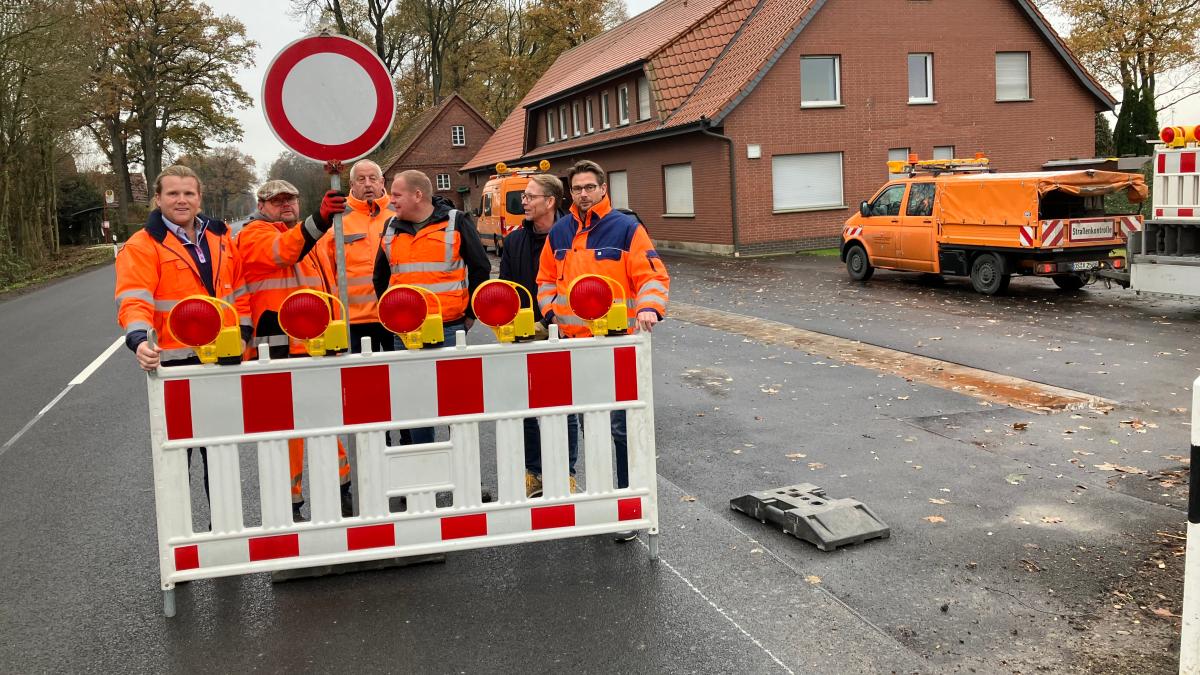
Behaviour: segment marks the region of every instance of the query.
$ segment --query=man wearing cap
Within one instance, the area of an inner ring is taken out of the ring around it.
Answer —
[[[267,344],[272,358],[307,355],[303,342],[287,337],[280,326],[278,312],[285,299],[296,290],[310,289],[333,294],[328,280],[330,266],[316,246],[331,226],[333,215],[344,211],[346,198],[334,193],[326,193],[317,212],[301,222],[299,218],[299,193],[293,185],[283,180],[269,180],[257,190],[257,210],[236,237],[235,242],[242,259],[243,273],[250,296],[251,319],[254,329],[254,345]],[[289,443],[293,515],[296,520],[301,520],[300,510],[304,502],[302,494],[303,444],[302,439],[291,439]],[[348,460],[344,449],[339,441],[339,475],[341,479],[341,503],[343,517],[352,515],[352,502]]]

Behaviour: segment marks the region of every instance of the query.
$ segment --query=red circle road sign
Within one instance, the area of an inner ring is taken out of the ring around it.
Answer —
[[[350,161],[366,155],[385,139],[390,131],[395,113],[395,96],[391,77],[375,52],[359,42],[345,36],[323,35],[302,38],[287,45],[272,61],[263,82],[262,101],[267,122],[280,142],[298,154],[316,161]]]

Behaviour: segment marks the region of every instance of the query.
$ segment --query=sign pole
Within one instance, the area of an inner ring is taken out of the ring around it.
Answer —
[[[343,308],[343,319],[349,322],[349,313],[348,290],[346,270],[345,240],[342,213],[336,213],[333,219],[333,226],[335,241],[335,260],[337,272],[337,281],[338,296]],[[334,164],[338,170],[331,173],[330,182],[331,189],[341,191],[340,164]]]

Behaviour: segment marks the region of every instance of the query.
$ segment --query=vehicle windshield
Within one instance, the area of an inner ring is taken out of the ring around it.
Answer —
[[[899,215],[901,202],[904,194],[905,185],[902,184],[890,186],[884,190],[870,205],[868,212],[870,216],[895,216]]]
[[[523,215],[524,211],[521,199],[524,190],[515,190],[505,193],[505,209],[507,213],[514,215]]]

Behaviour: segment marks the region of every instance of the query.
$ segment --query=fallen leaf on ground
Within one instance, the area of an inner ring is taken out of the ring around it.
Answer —
[[[1013,430],[1022,431],[1028,429],[1029,424],[1026,422],[1016,422],[1011,425]]]
[[[1178,455],[1165,455],[1160,457],[1164,459],[1175,461],[1185,464],[1190,464],[1190,458]]]
[[[809,470],[814,470],[826,468],[825,464],[817,462],[808,463]]]
[[[685,495],[681,497],[681,501],[688,502],[695,502],[697,498],[693,496],[687,495]]]
[[[938,515],[933,515],[922,518],[922,519],[931,523],[945,523],[945,517]]]
[[[1045,516],[1041,518],[1041,522],[1048,524],[1053,524],[1062,523],[1063,519],[1060,517],[1054,516]]]
[[[1014,473],[1006,476],[1004,480],[1010,484],[1016,485],[1020,484],[1024,482],[1027,474],[1018,473]]]
[[[1144,475],[1148,473],[1147,471],[1136,467],[1128,466],[1118,465],[1108,462],[1098,465],[1092,465],[1096,468],[1102,471],[1115,471],[1123,473]]]
[[[1075,454],[1083,456],[1088,456],[1093,455],[1096,453],[1080,450],[1073,450],[1072,452]]]
[[[941,505],[945,505],[950,503],[950,501],[946,499],[936,498],[931,498],[927,500],[932,504]]]
[[[805,577],[805,581],[813,585],[821,584],[821,577],[814,575],[808,575]]]
[[[910,397],[908,396],[899,396],[898,395],[897,400],[909,400]]]
[[[1138,418],[1133,419],[1120,421],[1120,426],[1129,427],[1135,429],[1141,429],[1146,427],[1146,423],[1142,420]]]
[[[1180,615],[1173,614],[1168,609],[1159,607],[1161,608],[1153,608],[1152,613],[1156,616],[1166,618],[1181,618]]]
[[[785,457],[793,460],[794,461],[798,459],[802,459],[807,457],[807,455],[803,453],[793,453],[789,454],[786,454]]]

